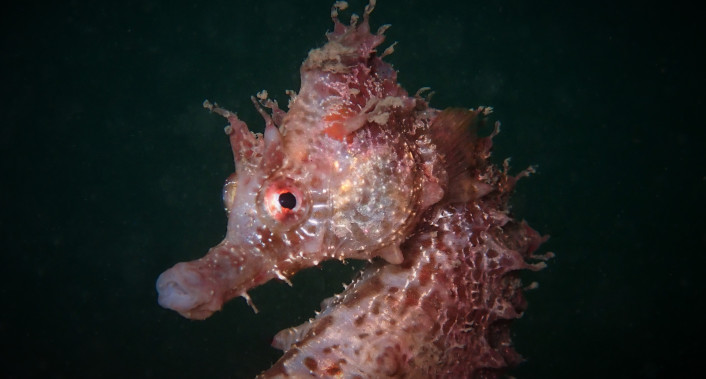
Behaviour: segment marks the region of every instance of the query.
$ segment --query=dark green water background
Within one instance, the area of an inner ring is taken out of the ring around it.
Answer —
[[[298,67],[309,49],[323,44],[331,1],[215,1],[13,2],[2,10],[0,62],[0,190],[2,249],[0,300],[0,377],[250,378],[280,356],[268,343],[278,330],[303,322],[351,276],[356,266],[336,264],[298,274],[292,287],[272,282],[250,293],[261,312],[256,316],[240,298],[206,321],[190,321],[157,306],[154,282],[159,273],[177,262],[198,258],[223,237],[226,223],[220,199],[221,185],[233,168],[223,120],[200,108],[205,97],[236,111],[255,130],[263,127],[248,98],[262,88],[285,104],[284,90],[299,87]],[[424,85],[434,88],[433,107],[492,105],[504,126],[493,153],[497,162],[508,156],[517,170],[536,163],[540,173],[520,183],[513,210],[541,232],[553,235],[544,248],[558,254],[547,270],[526,276],[541,283],[539,289],[528,294],[529,310],[513,327],[515,345],[528,361],[512,372],[518,378],[678,377],[679,371],[702,366],[705,232],[704,98],[703,21],[694,10],[676,3],[585,1],[379,1],[372,24],[392,23],[388,41],[400,41],[390,60],[399,71],[400,82],[411,92]],[[364,4],[353,0],[351,7],[359,12]]]

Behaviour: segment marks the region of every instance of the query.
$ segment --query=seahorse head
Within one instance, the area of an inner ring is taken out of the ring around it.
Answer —
[[[299,94],[290,93],[289,111],[285,112],[263,92],[252,100],[265,119],[265,134],[255,134],[233,113],[206,102],[205,106],[229,120],[226,130],[233,150],[236,172],[227,179],[223,195],[228,218],[227,233],[223,241],[198,260],[178,264],[161,275],[157,283],[160,304],[189,318],[202,319],[220,309],[224,301],[241,295],[249,301],[247,290],[274,278],[286,281],[300,269],[313,266],[326,259],[370,259],[381,257],[393,264],[404,260],[399,248],[424,210],[441,199],[445,189],[445,172],[438,163],[433,144],[425,132],[439,112],[427,107],[426,101],[418,96],[410,97],[397,83],[395,70],[378,56],[375,49],[384,39],[384,26],[375,34],[370,33],[367,19],[373,5],[366,8],[362,24],[353,16],[350,26],[341,24],[333,11],[334,29],[328,36],[329,42],[321,48],[312,50],[301,68],[302,83]]]

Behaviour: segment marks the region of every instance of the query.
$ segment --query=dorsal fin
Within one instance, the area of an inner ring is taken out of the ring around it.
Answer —
[[[497,132],[497,124],[494,132],[488,137],[478,138],[477,129],[484,122],[484,117],[493,112],[491,107],[479,107],[475,109],[449,108],[439,113],[432,123],[431,128],[432,139],[442,157],[447,174],[448,180],[444,197],[444,201],[453,203],[458,202],[464,203],[484,196],[494,189],[492,185],[473,175],[474,170],[483,170],[479,165],[486,165],[492,138]]]
[[[444,158],[445,167],[448,175],[449,184],[452,185],[459,175],[466,173],[468,168],[472,165],[477,136],[476,131],[478,123],[479,111],[462,108],[447,108],[437,115],[433,121],[431,127],[431,133],[432,139],[440,153]]]

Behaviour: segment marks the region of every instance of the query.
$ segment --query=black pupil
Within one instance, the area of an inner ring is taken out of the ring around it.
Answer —
[[[283,208],[292,209],[296,206],[296,197],[290,192],[285,192],[280,194],[278,199],[279,203]]]

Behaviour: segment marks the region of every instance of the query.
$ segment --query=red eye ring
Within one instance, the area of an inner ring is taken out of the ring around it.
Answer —
[[[278,179],[268,180],[263,186],[258,201],[263,214],[267,216],[268,224],[275,229],[288,229],[300,223],[305,217],[309,210],[309,201],[296,182],[288,178],[276,178]]]
[[[297,189],[286,186],[273,185],[265,190],[264,203],[265,208],[271,217],[278,221],[282,221],[292,214],[296,212],[297,209],[296,204],[297,195],[295,193],[299,192]],[[294,203],[291,207],[286,205],[290,205],[290,197],[294,198]],[[285,204],[283,206],[283,199]]]

